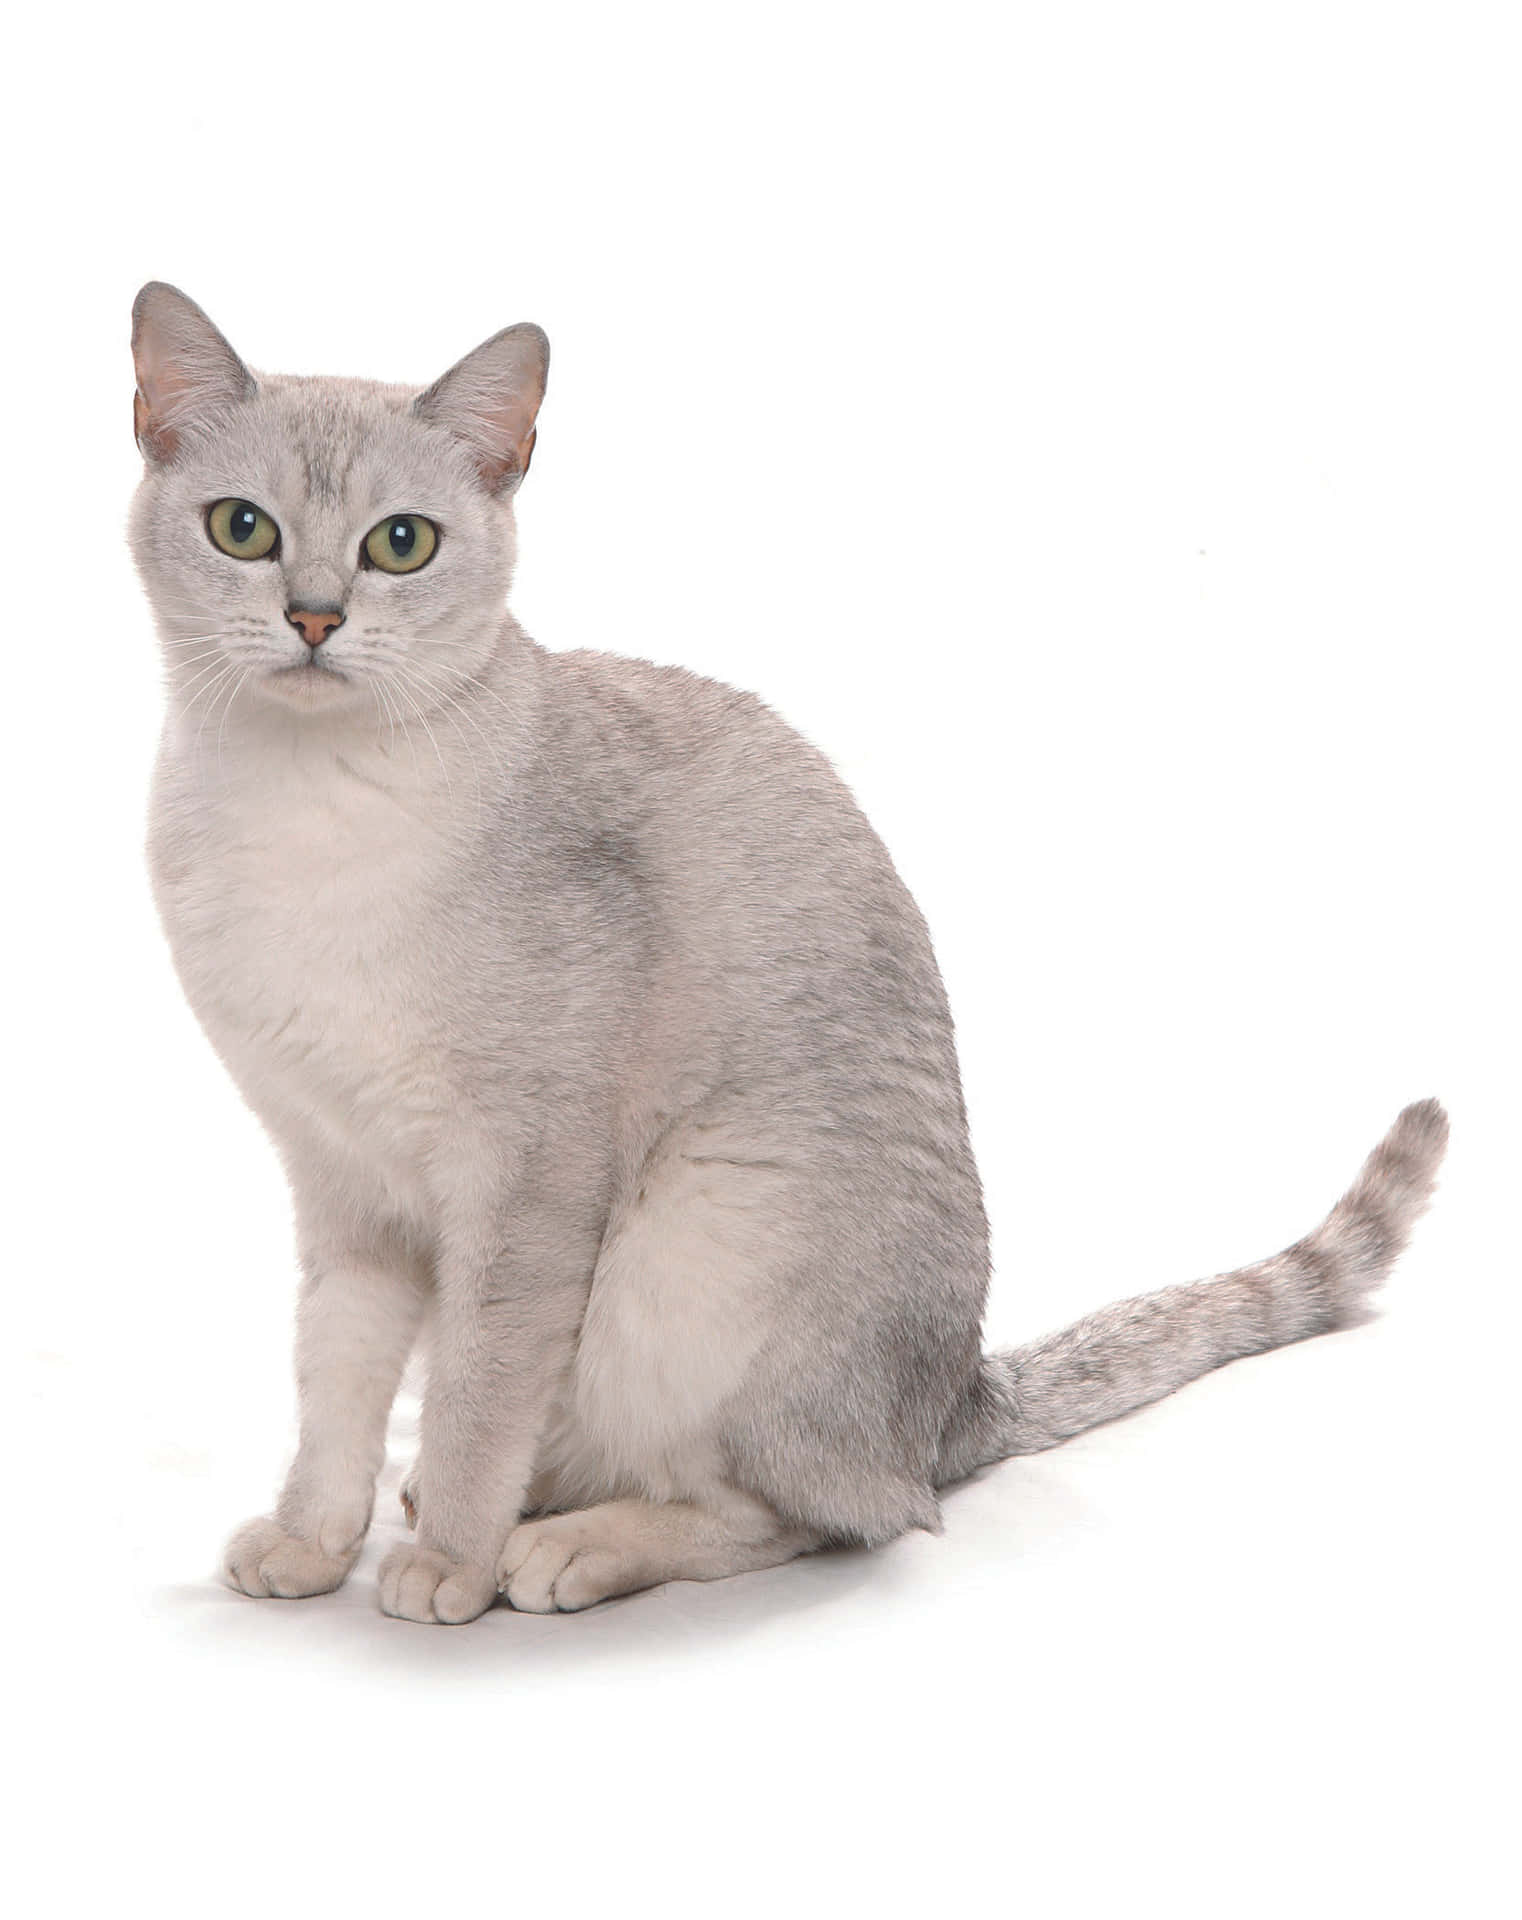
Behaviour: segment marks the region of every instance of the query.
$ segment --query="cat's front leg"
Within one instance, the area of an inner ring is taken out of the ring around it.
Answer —
[[[384,1459],[387,1418],[424,1309],[426,1276],[420,1263],[399,1246],[371,1245],[359,1248],[314,1236],[303,1253],[304,1276],[298,1310],[296,1361],[300,1411],[299,1447],[273,1513],[250,1521],[235,1533],[225,1549],[223,1571],[229,1585],[254,1597],[299,1598],[330,1591],[342,1583],[357,1559],[371,1516],[376,1478]]]
[[[497,1598],[496,1569],[505,1540],[519,1517],[551,1399],[570,1362],[590,1280],[595,1242],[578,1247],[575,1235],[547,1226],[543,1232],[515,1234],[512,1245],[478,1261],[458,1255],[441,1261],[434,1305],[419,1457],[408,1484],[416,1488],[417,1541],[394,1548],[381,1565],[379,1586],[381,1610],[395,1617],[430,1624],[461,1624],[482,1614]]]

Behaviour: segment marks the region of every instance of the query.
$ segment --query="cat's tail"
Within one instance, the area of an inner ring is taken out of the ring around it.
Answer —
[[[1037,1452],[1165,1396],[1190,1380],[1237,1358],[1357,1323],[1365,1316],[1365,1300],[1383,1280],[1429,1201],[1449,1134],[1446,1113],[1434,1098],[1408,1106],[1367,1160],[1358,1178],[1319,1228],[1273,1258],[1211,1280],[1179,1286],[1115,1304],[1031,1345],[986,1355],[973,1386],[943,1434],[936,1478],[943,1485],[1009,1455]]]

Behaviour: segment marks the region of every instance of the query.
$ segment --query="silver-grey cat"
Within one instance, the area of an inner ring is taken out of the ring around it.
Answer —
[[[505,1594],[515,1608],[566,1611],[663,1580],[725,1576],[820,1547],[938,1526],[937,1488],[1003,1456],[1052,1445],[1231,1359],[1346,1324],[1388,1269],[1429,1195],[1447,1127],[1435,1101],[1408,1107],[1324,1225],[1263,1265],[1116,1306],[1034,1346],[989,1357],[979,1349],[989,1252],[946,1001],[924,924],[875,835],[826,761],[754,698],[668,667],[534,646],[504,608],[514,560],[513,494],[528,465],[547,368],[546,338],[530,325],[497,334],[425,391],[361,381],[254,376],[192,301],[157,282],[135,302],[136,430],[147,468],[132,511],[132,546],[165,646],[169,700],[152,801],[150,852],[157,897],[189,1001],[282,1156],[293,1191],[304,1275],[299,1315],[300,1446],[275,1510],[234,1534],[224,1570],[244,1593],[294,1597],[335,1588],[354,1564],[369,1521],[390,1403],[415,1344],[428,1355],[420,1455],[404,1495],[417,1535],[382,1564],[381,1607],[412,1621],[462,1623]]]

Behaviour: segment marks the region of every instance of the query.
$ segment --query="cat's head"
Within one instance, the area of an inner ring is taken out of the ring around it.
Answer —
[[[548,366],[548,342],[541,329],[525,323],[496,334],[425,390],[349,379],[254,375],[197,305],[174,288],[157,281],[144,287],[134,303],[135,432],[146,466],[131,517],[131,545],[164,642],[171,682],[188,701],[231,686],[297,711],[368,710],[403,691],[428,707],[477,674],[497,643],[515,553],[512,496],[528,468]]]

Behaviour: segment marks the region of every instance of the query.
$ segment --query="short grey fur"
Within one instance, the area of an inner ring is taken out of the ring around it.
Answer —
[[[352,1568],[369,1522],[391,1400],[415,1347],[428,1362],[420,1453],[404,1495],[417,1535],[381,1565],[381,1606],[409,1620],[458,1624],[505,1596],[517,1609],[570,1611],[660,1580],[718,1578],[825,1546],[939,1527],[938,1488],[999,1457],[1052,1445],[1235,1358],[1348,1324],[1386,1273],[1430,1195],[1447,1128],[1435,1101],[1408,1107],[1323,1227],[1261,1266],[1113,1306],[1032,1347],[985,1356],[980,1341],[989,1249],[945,995],[924,924],[881,844],[827,761],[754,698],[671,667],[536,647],[505,609],[516,549],[512,499],[532,453],[549,345],[534,326],[500,332],[424,391],[357,380],[256,376],[186,296],[153,282],[134,306],[137,436],[146,461],[130,538],[165,650],[167,709],[151,804],[150,861],[159,906],[189,1003],[282,1157],[292,1189],[303,1274],[298,1316],[299,1450],[274,1510],[232,1537],[225,1576],[248,1595],[294,1597],[331,1590]],[[245,502],[274,526],[270,550],[248,559],[210,537],[217,502]],[[397,549],[436,533],[427,564],[391,572],[365,543],[405,515]]]

